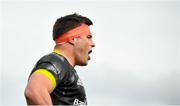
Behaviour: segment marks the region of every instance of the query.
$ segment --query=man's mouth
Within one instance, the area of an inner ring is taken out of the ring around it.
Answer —
[[[93,51],[91,50],[87,53],[89,54]]]
[[[90,56],[89,55],[92,51],[91,49],[88,53],[88,60],[90,60]]]

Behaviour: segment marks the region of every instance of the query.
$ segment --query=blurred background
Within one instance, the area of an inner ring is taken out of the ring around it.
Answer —
[[[88,66],[84,67],[75,67],[85,86],[89,105],[170,105],[180,105],[180,0],[85,0],[87,1],[79,0],[0,0],[0,7],[0,68],[0,105],[25,105],[24,90],[27,83],[27,79],[32,69],[39,58],[48,53],[52,52],[55,43],[52,41],[52,29],[56,19],[65,15],[74,13],[78,13],[91,19],[95,23],[91,28],[96,46],[93,50]]]

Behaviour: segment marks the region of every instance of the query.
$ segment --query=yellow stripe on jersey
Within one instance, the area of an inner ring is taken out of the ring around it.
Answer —
[[[61,51],[60,51],[56,49],[54,49],[53,52],[58,54],[62,55]]]
[[[44,75],[51,81],[53,89],[54,90],[56,86],[56,82],[55,78],[52,73],[45,69],[37,69],[37,70],[32,73],[35,74],[43,74]]]

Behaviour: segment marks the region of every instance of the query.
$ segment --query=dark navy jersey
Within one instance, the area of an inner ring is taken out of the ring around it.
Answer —
[[[55,80],[56,85],[55,85],[54,89],[50,95],[52,100],[53,105],[87,105],[87,103],[85,91],[81,81],[76,71],[69,63],[66,59],[66,58],[59,54],[53,52],[41,58],[36,64],[34,68],[31,73],[31,74],[35,72],[39,69],[44,69],[51,73]]]

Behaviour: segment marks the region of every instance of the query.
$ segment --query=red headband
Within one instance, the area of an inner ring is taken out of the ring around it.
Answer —
[[[61,43],[66,42],[73,39],[74,38],[81,37],[79,36],[86,35],[91,35],[91,33],[88,25],[84,24],[81,25],[65,33],[60,36],[55,40],[56,44],[60,44]]]

